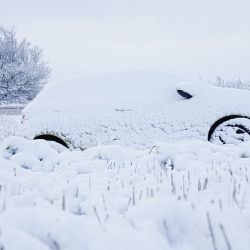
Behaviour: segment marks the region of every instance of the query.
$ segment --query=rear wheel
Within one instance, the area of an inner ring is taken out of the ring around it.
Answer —
[[[69,148],[68,144],[62,139],[59,137],[55,135],[51,134],[43,134],[39,135],[35,137],[34,136],[34,140],[40,139],[48,141],[51,145],[51,146],[59,151],[61,151],[66,148]]]

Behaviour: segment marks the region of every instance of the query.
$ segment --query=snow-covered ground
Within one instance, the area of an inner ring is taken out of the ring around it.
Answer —
[[[208,142],[196,141],[159,144],[149,150],[141,150],[114,145],[93,147],[83,151],[65,151],[59,152],[44,141],[30,141],[17,137],[9,137],[0,145],[0,249],[17,250],[68,249],[115,250],[162,249],[196,250],[225,249],[249,250],[250,240],[250,184],[250,143],[243,143],[237,146],[217,146]]]

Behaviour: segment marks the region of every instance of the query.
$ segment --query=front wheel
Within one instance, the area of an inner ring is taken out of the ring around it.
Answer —
[[[250,118],[245,116],[237,115],[231,115],[222,118],[215,122],[210,129],[208,136],[208,141],[218,144],[237,144],[242,143],[240,142],[250,141]]]

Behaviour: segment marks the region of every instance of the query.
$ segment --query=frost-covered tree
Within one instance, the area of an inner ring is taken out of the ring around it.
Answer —
[[[24,39],[20,41],[17,40],[15,29],[7,29],[3,27],[0,27],[0,104],[19,103],[24,103],[28,102],[34,98],[39,92],[47,81],[49,77],[50,73],[50,69],[43,59],[42,50],[35,46],[33,46]]]

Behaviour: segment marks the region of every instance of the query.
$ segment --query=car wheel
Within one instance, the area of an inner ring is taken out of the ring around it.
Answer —
[[[218,144],[238,144],[249,140],[250,142],[250,118],[245,116],[237,115],[231,115],[222,118],[215,122],[211,127],[208,134],[208,141]]]
[[[48,134],[44,133],[45,134],[41,134],[34,137],[34,140],[40,139],[45,140],[49,142],[50,142],[51,146],[61,151],[62,147],[67,148],[69,148],[69,146],[67,142],[61,138],[56,135],[52,134]]]

